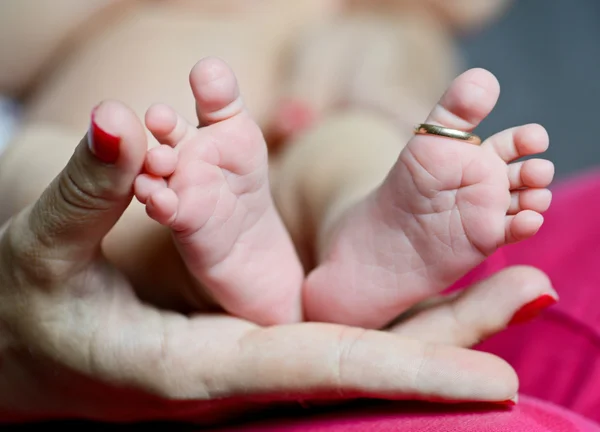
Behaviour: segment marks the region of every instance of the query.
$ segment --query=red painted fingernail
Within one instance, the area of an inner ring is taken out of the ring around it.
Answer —
[[[494,404],[508,407],[512,407],[516,405],[517,405],[518,399],[518,394],[513,397],[513,398],[503,401],[494,402]]]
[[[529,321],[539,315],[543,310],[556,303],[557,303],[557,299],[556,299],[550,295],[546,294],[541,296],[529,303],[525,305],[519,310],[516,312],[509,323],[509,325],[517,324]]]
[[[106,132],[97,125],[95,121],[96,108],[92,109],[90,129],[88,133],[88,145],[93,154],[100,160],[105,163],[112,164],[116,162],[119,156],[120,150],[120,138]]]

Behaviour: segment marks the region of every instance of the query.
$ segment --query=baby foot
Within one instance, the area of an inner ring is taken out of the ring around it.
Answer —
[[[273,204],[268,179],[267,149],[260,129],[245,110],[233,72],[220,59],[209,58],[199,61],[189,76],[201,128],[190,124],[167,105],[154,105],[146,114],[146,126],[162,145],[149,151],[145,163],[145,173],[138,177],[135,184],[136,197],[145,204],[148,216],[171,229],[177,246],[190,272],[222,307],[231,313],[264,325],[294,322],[301,320],[300,290],[303,277],[302,269],[289,236]]]
[[[510,163],[522,157],[546,151],[548,144],[547,132],[539,125],[528,125],[499,132],[478,146],[455,140],[428,135],[417,135],[407,144],[383,184],[370,195],[347,212],[332,233],[320,265],[308,277],[304,290],[305,312],[309,319],[376,328],[383,326],[415,303],[449,286],[504,244],[516,242],[532,236],[543,223],[542,213],[550,206],[551,194],[547,188],[553,177],[553,165],[549,161],[537,159]],[[499,84],[490,73],[481,69],[468,71],[455,80],[429,116],[426,122],[467,131],[474,129],[493,109],[499,95]]]

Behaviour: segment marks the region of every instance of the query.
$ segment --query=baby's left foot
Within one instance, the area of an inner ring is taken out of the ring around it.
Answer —
[[[267,150],[261,131],[245,110],[233,72],[220,60],[209,58],[200,61],[191,72],[190,81],[195,98],[200,128],[190,124],[168,106],[158,105],[148,109],[145,124],[162,145],[149,151],[145,165],[146,173],[137,178],[135,188],[137,198],[146,205],[147,213],[158,222],[171,228],[177,246],[191,274],[204,285],[210,295],[228,312],[264,325],[288,323],[301,320],[300,290],[304,274],[289,236],[273,204],[268,177]]]
[[[442,137],[417,135],[407,144],[382,185],[369,196],[347,212],[332,235],[321,264],[309,275],[304,288],[305,311],[308,319],[333,322],[375,328],[383,326],[414,304],[446,288],[503,245],[523,240],[535,234],[544,221],[541,215],[550,205],[551,193],[547,188],[553,176],[552,162],[538,159],[512,163],[515,159],[545,151],[548,145],[548,135],[541,126],[529,125],[503,131],[487,140],[480,146]],[[499,87],[495,78],[487,71],[471,70],[455,80],[426,121],[454,129],[471,130],[490,113],[499,95]]]

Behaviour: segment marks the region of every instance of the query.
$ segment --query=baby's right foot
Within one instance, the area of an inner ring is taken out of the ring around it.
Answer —
[[[220,60],[209,58],[199,62],[190,73],[190,81],[195,98],[200,128],[190,124],[169,107],[160,105],[149,108],[145,124],[162,145],[148,152],[145,166],[146,172],[136,179],[135,190],[137,198],[146,205],[147,213],[158,222],[171,228],[177,245],[189,270],[221,306],[231,313],[264,325],[301,321],[300,289],[303,277],[303,271],[288,234],[273,204],[268,178],[267,149],[261,131],[245,110],[235,77],[229,68]]]

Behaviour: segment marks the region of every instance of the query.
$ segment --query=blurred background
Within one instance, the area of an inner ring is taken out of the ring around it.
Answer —
[[[482,31],[459,41],[469,67],[484,67],[496,74],[502,84],[502,94],[498,107],[477,131],[485,137],[501,129],[529,122],[542,123],[550,133],[551,147],[547,156],[556,163],[558,177],[600,165],[600,144],[596,128],[600,128],[598,116],[600,95],[600,0],[515,0],[507,13],[493,24],[486,24]],[[0,150],[14,130],[17,107],[11,99],[0,94]],[[82,122],[87,121],[87,109],[99,100],[97,94],[71,83],[80,105],[73,107],[69,114]],[[51,121],[57,106],[64,108],[73,102],[65,103],[66,93],[58,83],[56,92],[43,94],[40,98],[47,102],[37,104]],[[130,79],[136,79],[140,75],[127,65],[128,55],[119,60],[124,66],[114,74],[125,83]],[[180,87],[169,87],[171,80],[162,82],[169,83],[162,91],[167,98],[178,92],[188,98],[188,92],[183,74]],[[11,42],[9,35],[0,39],[3,50],[16,55],[10,48]],[[90,70],[74,68],[70,76],[85,76]],[[192,41],[191,58],[197,58],[197,41]],[[245,92],[266,93],[259,88],[245,88]],[[4,57],[2,67],[10,67],[12,59]],[[0,0],[0,7],[11,3],[18,4],[14,0]],[[169,37],[170,31],[164,28],[160,37]],[[144,65],[148,58],[137,59],[138,64]],[[95,62],[87,59],[88,66],[93,70]],[[135,41],[131,52],[137,52],[139,47]],[[184,65],[193,64],[186,57]],[[237,6],[251,4],[238,1]],[[158,89],[149,82],[148,88]],[[180,70],[189,70],[187,65]],[[128,87],[123,84],[122,91]]]
[[[503,18],[475,36],[463,39],[461,45],[470,67],[484,67],[494,72],[502,86],[502,94],[497,108],[478,130],[482,136],[488,136],[498,130],[527,122],[537,122],[547,127],[552,144],[546,156],[556,164],[557,176],[561,177],[574,172],[600,165],[600,0],[517,0]]]

